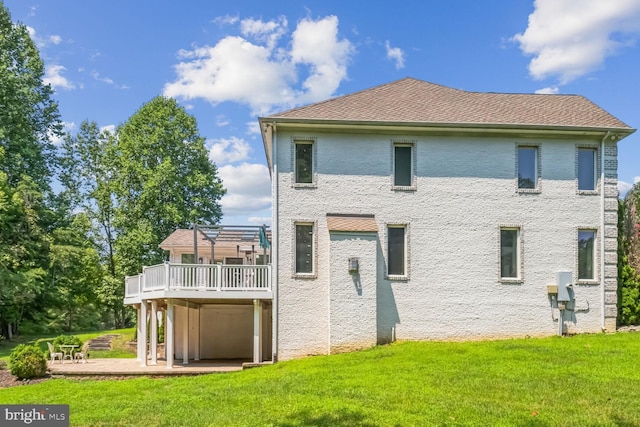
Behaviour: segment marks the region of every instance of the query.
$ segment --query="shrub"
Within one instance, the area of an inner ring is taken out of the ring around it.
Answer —
[[[60,345],[77,345],[79,350],[83,343],[80,338],[74,335],[61,335],[56,337],[53,342],[54,350],[57,352],[63,351],[60,349]]]
[[[7,364],[5,360],[0,359],[0,370],[5,370],[7,368]]]
[[[45,375],[47,367],[45,355],[38,346],[20,344],[12,351],[9,357],[10,371],[11,373],[20,379],[27,379],[41,377]]]

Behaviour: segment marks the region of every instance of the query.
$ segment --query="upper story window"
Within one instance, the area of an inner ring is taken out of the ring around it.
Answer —
[[[389,225],[387,228],[387,270],[388,276],[394,276],[407,277],[407,229],[406,225]]]
[[[297,187],[315,187],[316,181],[316,147],[315,138],[303,137],[305,138],[292,138],[292,159],[293,181],[293,185]]]
[[[415,144],[413,141],[394,141],[392,148],[393,182],[393,188],[401,190],[416,190],[416,167]]]
[[[314,223],[295,223],[295,274],[314,274]]]
[[[500,276],[502,280],[509,281],[517,280],[521,279],[520,262],[520,228],[514,227],[500,227]]]
[[[535,146],[518,146],[517,157],[517,164],[518,186],[518,190],[536,190],[538,187],[538,181],[540,173],[539,169],[540,165],[539,154],[539,147]]]
[[[587,148],[579,147],[577,155],[577,168],[578,190],[581,191],[595,191],[597,182],[597,149],[593,148]]]
[[[184,264],[195,264],[195,258],[193,253],[184,253],[182,254],[181,255],[181,263]]]
[[[595,250],[596,230],[578,230],[578,280],[595,280]]]

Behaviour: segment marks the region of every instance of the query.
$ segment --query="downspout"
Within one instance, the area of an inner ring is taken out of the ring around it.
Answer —
[[[600,193],[601,199],[601,219],[600,228],[601,232],[600,241],[600,259],[601,293],[601,330],[605,332],[605,254],[605,149],[605,140],[610,135],[610,131],[607,131],[601,141],[600,153],[601,167],[601,175],[600,179],[601,185]]]
[[[272,201],[274,202],[272,206],[272,233],[271,252],[273,302],[272,307],[272,328],[273,332],[272,347],[272,361],[277,363],[278,357],[279,305],[279,264],[278,257],[279,235],[279,179],[277,158],[278,148],[276,126],[275,122],[272,122],[272,157],[271,162],[272,166],[273,192]]]

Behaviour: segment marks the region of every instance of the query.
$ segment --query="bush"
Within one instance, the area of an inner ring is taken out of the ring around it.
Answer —
[[[12,351],[9,357],[10,365],[10,373],[21,379],[30,379],[44,376],[47,368],[45,355],[38,346],[20,344]]]
[[[0,370],[6,370],[7,366],[7,364],[5,360],[0,359]]]
[[[54,339],[53,344],[55,352],[61,352],[60,345],[77,345],[79,350],[82,346],[83,342],[81,341],[79,337],[72,335],[60,335]]]

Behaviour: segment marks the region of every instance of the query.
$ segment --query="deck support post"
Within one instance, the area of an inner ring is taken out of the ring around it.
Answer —
[[[165,354],[166,364],[168,369],[173,369],[174,357],[174,305],[170,299],[167,303],[166,316],[165,332],[166,336],[165,343]]]
[[[262,307],[261,300],[257,299],[253,299],[254,311],[254,322],[253,345],[253,363],[260,363],[262,360],[262,332],[261,334],[262,326]]]
[[[141,304],[136,306],[136,345],[137,343],[136,356],[137,360],[141,362],[142,360],[142,354],[140,337],[141,335],[141,326],[142,322],[141,317],[141,308],[142,302]]]
[[[185,307],[185,317],[183,325],[183,360],[182,365],[188,365],[189,353],[189,319],[190,315],[188,302]]]
[[[139,334],[137,338],[138,342],[140,345],[140,351],[142,366],[146,366],[148,354],[147,353],[147,322],[148,304],[146,300],[142,300],[141,304],[140,317],[140,327]]]
[[[158,341],[157,337],[158,323],[157,313],[158,313],[156,300],[151,300],[150,332],[150,337],[151,365],[157,365],[157,361]]]
[[[195,326],[196,334],[195,349],[194,358],[195,362],[200,360],[200,340],[201,342],[200,333],[200,305],[198,305],[197,308],[196,313],[197,311],[196,318],[196,324]]]

